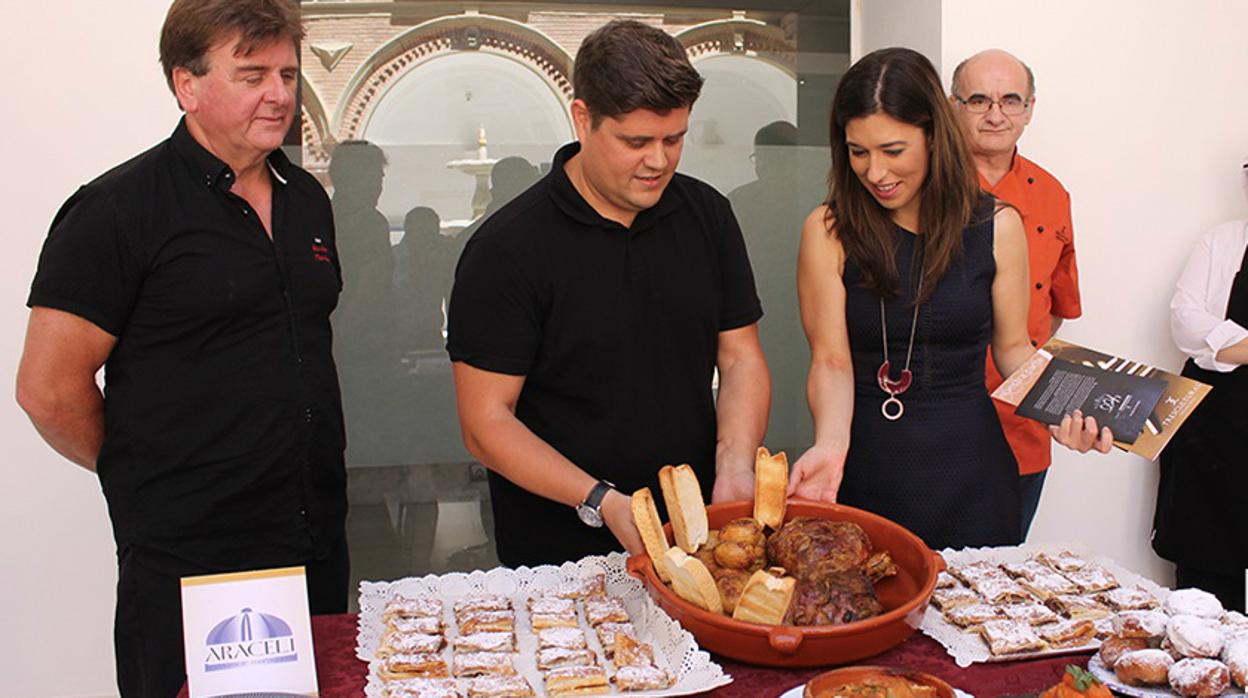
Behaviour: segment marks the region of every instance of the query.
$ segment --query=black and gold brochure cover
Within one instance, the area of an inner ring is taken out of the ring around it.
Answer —
[[[1099,426],[1109,426],[1116,441],[1133,444],[1144,429],[1145,423],[1166,388],[1166,380],[1105,370],[1095,367],[1055,358],[1050,361],[1042,374],[1017,407],[1016,414],[1052,425],[1059,424],[1064,416],[1080,409],[1085,416],[1094,416]]]
[[[1017,407],[1019,414],[1050,424],[1060,423],[1061,416],[1076,406],[1112,428],[1116,447],[1154,460],[1192,412],[1212,388],[1206,384],[1138,362],[1053,338],[991,394],[993,398]]]

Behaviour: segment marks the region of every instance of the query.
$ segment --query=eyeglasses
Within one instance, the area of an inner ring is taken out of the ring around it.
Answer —
[[[954,95],[955,99],[970,113],[980,114],[989,112],[994,105],[998,105],[1003,114],[1011,116],[1019,115],[1025,112],[1030,105],[1030,98],[1026,99],[1014,94],[1007,95],[998,100],[994,100],[982,95],[976,94],[967,99]]]

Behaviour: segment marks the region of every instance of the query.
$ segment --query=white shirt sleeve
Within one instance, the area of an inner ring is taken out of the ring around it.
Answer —
[[[1176,345],[1203,369],[1228,373],[1239,366],[1216,361],[1218,351],[1248,338],[1248,329],[1225,318],[1231,287],[1239,270],[1248,238],[1248,220],[1218,225],[1201,237],[1180,277],[1171,304],[1171,332]]]

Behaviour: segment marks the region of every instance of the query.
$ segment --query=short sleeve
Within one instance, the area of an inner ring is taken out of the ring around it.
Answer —
[[[482,370],[513,375],[526,375],[534,364],[541,341],[541,313],[536,286],[510,255],[489,239],[473,239],[466,246],[457,267],[448,310],[448,351],[452,361],[461,361]]]
[[[720,249],[720,263],[722,283],[722,309],[719,324],[719,332],[741,328],[756,322],[763,316],[763,310],[757,292],[754,278],[742,232],[727,200],[721,197],[719,218],[723,233]]]
[[[1069,194],[1063,196],[1063,217],[1058,231],[1058,235],[1063,244],[1058,262],[1052,274],[1051,289],[1051,314],[1066,319],[1073,319],[1082,315],[1081,298],[1078,283],[1078,275],[1073,233],[1073,228]]]
[[[71,313],[87,320],[114,336],[120,336],[127,322],[142,282],[142,265],[134,250],[133,229],[121,221],[107,194],[90,185],[79,189],[62,207],[55,218],[43,247],[27,304],[31,307],[47,307]]]

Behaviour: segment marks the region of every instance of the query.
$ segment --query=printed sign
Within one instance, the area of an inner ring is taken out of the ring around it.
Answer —
[[[296,696],[318,696],[304,567],[182,578],[181,583],[184,641],[190,698],[258,693]]]

